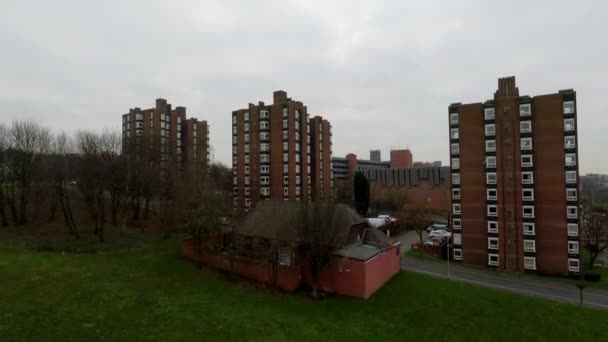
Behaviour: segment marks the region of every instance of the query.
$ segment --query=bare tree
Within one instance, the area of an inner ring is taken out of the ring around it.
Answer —
[[[428,217],[427,211],[423,208],[413,205],[404,205],[397,213],[397,217],[402,221],[406,229],[413,230],[416,232],[419,237],[419,241],[422,245],[423,240],[422,236],[425,229],[432,223]]]
[[[53,195],[51,209],[51,219],[54,215],[54,211],[57,205],[61,208],[66,225],[69,234],[74,236],[75,239],[79,239],[79,232],[74,218],[72,206],[72,187],[76,178],[73,167],[74,163],[71,156],[73,149],[73,143],[69,136],[64,131],[56,136],[53,142],[50,156],[49,157],[50,181],[52,188]]]
[[[36,123],[32,122],[23,122],[17,121],[12,123],[8,133],[8,137],[11,150],[9,154],[9,163],[10,173],[13,178],[11,184],[9,199],[12,211],[18,209],[18,213],[17,224],[23,224],[27,223],[28,219],[27,211],[31,192],[33,175],[39,165],[42,153],[47,152],[49,147],[51,138],[49,130],[40,126]],[[15,182],[19,187],[18,198],[17,205],[15,202]]]
[[[333,251],[339,243],[340,230],[341,226],[345,224],[350,225],[350,220],[348,212],[336,210],[335,204],[321,204],[315,203],[302,206],[300,217],[294,223],[298,228],[301,241],[300,249],[302,254],[303,259],[311,268],[313,285],[312,292],[313,297],[318,298],[318,281],[320,273],[325,269],[329,262]]]
[[[5,227],[8,226],[8,222],[6,210],[6,196],[5,192],[7,188],[8,176],[8,166],[6,162],[6,155],[8,147],[8,138],[7,131],[6,127],[2,124],[0,124],[0,224]]]
[[[608,207],[595,205],[585,199],[582,203],[581,212],[581,237],[584,248],[588,251],[590,256],[589,261],[589,269],[592,269],[594,263],[598,256],[608,248]]]

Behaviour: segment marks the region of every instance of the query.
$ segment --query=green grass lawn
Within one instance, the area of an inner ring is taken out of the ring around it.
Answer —
[[[525,297],[412,273],[402,273],[367,301],[330,296],[320,301],[313,301],[304,294],[274,295],[258,290],[253,286],[229,280],[213,271],[197,269],[179,257],[179,240],[156,242],[141,250],[80,254],[64,254],[33,251],[0,243],[0,341],[81,341],[106,340],[110,341],[203,340],[282,340],[286,341],[315,340],[377,341],[430,340],[470,341],[474,340],[599,341],[608,340],[608,312]]]

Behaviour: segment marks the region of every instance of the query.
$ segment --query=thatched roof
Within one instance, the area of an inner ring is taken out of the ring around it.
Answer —
[[[272,201],[262,201],[250,212],[245,216],[235,229],[235,233],[246,236],[266,238],[268,239],[292,242],[298,242],[302,240],[301,222],[303,218],[303,204],[298,202]],[[333,222],[332,226],[336,227],[336,231],[334,244],[341,245],[346,243],[352,226],[366,223],[366,220],[346,205],[341,204],[337,204],[334,208]]]

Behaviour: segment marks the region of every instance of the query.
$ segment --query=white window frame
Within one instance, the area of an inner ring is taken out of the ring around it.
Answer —
[[[575,102],[571,100],[572,101],[564,101],[563,104],[563,113],[566,114],[574,114],[575,112]]]
[[[261,176],[260,179],[260,184],[263,185],[269,185],[270,183],[270,177],[268,176]]]
[[[244,120],[245,122],[249,121],[249,112],[245,112],[244,116]]]
[[[245,164],[249,164],[250,162],[250,157],[249,155],[245,155],[245,156],[244,160]]]
[[[568,270],[571,272],[579,272],[580,268],[580,260],[576,258],[569,258],[568,261]],[[576,266],[571,266],[572,262],[576,262]]]
[[[456,260],[462,260],[462,249],[458,248],[454,248],[454,254],[453,259]]]
[[[250,151],[250,146],[249,144],[245,144],[244,152],[247,153],[251,152]]]
[[[567,206],[567,218],[570,219],[578,219],[578,207],[576,206]]]
[[[526,235],[530,235],[534,236],[535,234],[535,223],[531,222],[523,222],[522,225],[523,234]]]
[[[451,146],[451,154],[455,155],[459,154],[460,150],[459,152],[459,143],[452,143]]]
[[[535,209],[533,205],[523,205],[522,208],[522,217],[525,218],[534,218],[535,216]],[[526,209],[531,209],[531,213],[526,213]]]
[[[520,154],[521,163],[521,167],[532,167],[533,165],[533,155],[531,154],[522,154],[521,156]],[[529,161],[525,161],[524,159],[526,159],[529,158]]]
[[[536,252],[535,244],[535,240],[531,239],[524,239],[523,242],[523,246],[524,252]]]
[[[574,223],[569,223],[567,224],[567,228],[568,236],[570,236],[577,237],[579,234],[579,229],[578,224]]]
[[[577,172],[575,171],[566,171],[565,174],[565,182],[568,184],[576,184],[578,180]]]
[[[533,149],[532,137],[527,137],[525,138],[521,138],[520,141],[520,149],[524,151],[528,151]]]
[[[496,150],[496,141],[494,140],[486,140],[485,143],[485,151],[488,152],[495,152]],[[492,145],[493,145],[493,147],[489,146]]]
[[[283,151],[288,151],[289,147],[288,142],[283,142]]]
[[[576,166],[576,153],[566,153],[565,156],[565,166]]]
[[[453,218],[452,221],[452,228],[455,230],[461,230],[462,224],[461,218]]]
[[[488,237],[488,249],[491,250],[499,250],[499,238],[495,237]],[[495,246],[493,246],[492,242],[495,242]]]
[[[496,172],[487,172],[486,175],[486,184],[497,184],[497,176]]]
[[[534,184],[534,173],[531,171],[524,171],[522,172],[521,173],[521,178],[522,184]],[[523,177],[528,176],[529,176],[529,179],[527,180]]]
[[[493,201],[497,200],[497,189],[495,188],[490,188],[486,189],[487,200],[489,200]],[[492,197],[491,192],[494,192],[494,194]]]
[[[486,124],[485,127],[485,136],[494,136],[496,135],[496,131],[495,124]]]
[[[453,188],[452,191],[452,199],[457,200],[461,199],[461,189],[459,188]]]
[[[532,121],[528,120],[523,120],[525,121],[520,121],[520,133],[531,133],[532,131]]]
[[[576,148],[576,136],[572,135],[568,136],[565,136],[564,139],[564,148],[567,149],[572,149]],[[571,144],[570,142],[571,140]]]
[[[459,203],[454,203],[452,204],[453,208],[452,207],[453,211],[453,214],[460,215],[461,213],[461,204]]]
[[[487,232],[490,233],[497,233],[499,232],[498,227],[498,221],[487,221]]]
[[[288,173],[289,171],[289,166],[288,164],[284,164],[283,167],[283,173]]]
[[[496,156],[486,156],[485,159],[486,168],[488,168],[493,169],[497,167],[497,161]]]
[[[261,119],[265,119],[269,118],[269,111],[267,110],[260,110],[260,117]]]
[[[283,190],[283,196],[289,196],[289,187],[284,187]]]
[[[459,124],[459,117],[458,113],[450,113],[450,124],[452,125],[457,124],[455,125]]]
[[[452,169],[456,170],[461,168],[460,167],[459,158],[452,158],[451,161],[451,165]]]
[[[283,162],[285,163],[289,161],[289,154],[287,153],[283,153]]]
[[[244,177],[244,181],[245,185],[249,185],[250,183],[250,178],[251,177],[248,176]]]
[[[494,204],[488,204],[487,207],[487,216],[492,217],[498,217],[498,206]],[[495,209],[494,213],[493,211],[492,213],[491,209]]]
[[[260,124],[260,129],[269,129],[270,125],[271,124],[267,121],[261,121]]]
[[[576,130],[576,126],[575,121],[573,118],[566,118],[568,119],[564,119],[564,131],[567,132],[575,131]]]
[[[270,149],[270,144],[268,143],[261,143],[260,146],[260,151],[263,152],[268,152]],[[269,162],[269,161],[270,160],[266,161]]]
[[[459,139],[459,129],[457,128],[454,128],[450,129],[450,138],[451,140],[455,140]]]
[[[451,178],[452,176],[452,184],[459,185],[461,181],[459,173],[452,173]]]
[[[579,242],[577,241],[568,241],[568,254],[579,254]]]
[[[269,196],[270,194],[270,188],[268,187],[264,187],[260,188],[260,194],[263,196]]]
[[[489,253],[488,256],[488,265],[491,266],[499,266],[499,255],[494,253]],[[495,261],[492,260],[494,256],[495,260],[496,259]]]
[[[495,120],[495,108],[491,107],[492,108],[484,108],[484,120]]]
[[[462,245],[462,235],[460,234],[455,233],[454,235],[453,233],[453,244],[456,245]]]
[[[248,122],[247,121],[244,125],[244,130],[245,132],[249,132],[250,126]]]
[[[524,256],[524,269],[531,270],[536,270],[536,257],[534,257]]]
[[[519,110],[520,116],[530,116],[531,114],[531,104],[529,103],[525,103],[527,104],[520,104],[519,106]]]
[[[283,129],[289,128],[288,127],[288,120],[286,119],[282,121],[282,125]]]
[[[566,200],[569,201],[577,201],[577,189],[575,188],[566,188]]]
[[[534,201],[534,189],[532,188],[522,188],[522,200],[525,201]],[[526,196],[526,192],[530,192],[532,194],[528,196]]]

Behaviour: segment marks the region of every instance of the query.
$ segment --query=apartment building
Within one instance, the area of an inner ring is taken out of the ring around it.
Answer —
[[[413,157],[411,151],[408,149],[395,149],[390,151],[390,168],[409,168],[413,166]]]
[[[122,147],[123,153],[136,160],[142,160],[147,165],[159,171],[160,176],[167,176],[171,171],[175,171],[179,174],[190,169],[207,170],[209,163],[209,127],[206,121],[200,121],[195,118],[187,118],[185,107],[178,106],[174,108],[164,99],[156,99],[155,107],[147,109],[142,109],[138,107],[129,109],[128,113],[122,115]]]
[[[333,197],[333,180],[331,159],[332,153],[332,135],[330,123],[319,116],[311,117],[305,104],[287,97],[286,91],[274,91],[273,104],[258,103],[232,112],[232,144],[233,150],[234,208],[242,212],[253,208],[260,200],[309,201],[331,201]]]
[[[562,90],[553,94],[534,96],[520,96],[514,77],[500,78],[493,99],[480,103],[463,104],[457,103],[450,105],[448,113],[451,163],[451,216],[453,231],[453,258],[467,264],[485,265],[510,272],[536,272],[544,274],[565,275],[578,273],[580,268],[578,170],[577,117],[576,93],[572,90]]]

